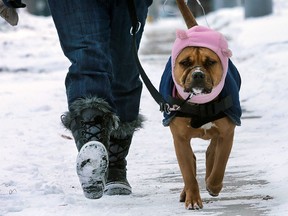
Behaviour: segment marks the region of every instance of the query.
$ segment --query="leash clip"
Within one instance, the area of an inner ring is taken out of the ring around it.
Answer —
[[[180,111],[182,106],[190,99],[192,98],[194,94],[192,93],[190,94],[189,94],[187,98],[179,105],[177,104],[173,104],[172,106],[168,103],[167,102],[161,103],[160,104],[160,110],[161,112],[165,112],[168,115],[172,113],[170,112],[175,112]]]
[[[137,27],[136,25],[135,28],[137,28],[135,32],[134,27],[135,26],[131,26],[130,30],[130,34],[133,35],[134,35],[139,32],[139,31],[141,27],[141,22],[138,21]]]
[[[171,114],[172,111],[178,111],[182,108],[178,105],[176,104],[173,104],[171,108],[170,104],[166,103],[162,104],[160,106],[160,111],[162,112],[164,111],[167,115]]]
[[[174,105],[173,104],[171,108],[170,106],[170,111],[179,111],[181,107],[179,105],[175,104]]]

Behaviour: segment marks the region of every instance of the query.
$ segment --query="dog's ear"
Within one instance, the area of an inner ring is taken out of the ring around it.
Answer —
[[[186,31],[184,30],[179,30],[181,29],[177,30],[176,31],[176,37],[182,40],[187,39],[190,37],[188,36]]]
[[[176,0],[176,2],[181,13],[183,17],[188,28],[189,29],[193,27],[194,26],[198,25],[195,18],[189,8],[184,1],[185,0]]]

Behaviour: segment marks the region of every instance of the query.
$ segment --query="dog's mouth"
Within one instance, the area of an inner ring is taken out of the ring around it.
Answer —
[[[203,88],[192,88],[192,93],[195,95],[202,94],[206,94],[211,92],[212,91],[209,92]]]
[[[186,84],[184,87],[184,92],[190,93],[194,95],[207,94],[211,93],[212,92],[213,84],[208,84],[204,82],[193,82],[190,84]]]
[[[202,87],[195,87],[193,88],[189,89],[191,90],[184,89],[185,92],[188,92],[193,94],[194,95],[207,94],[211,93],[212,89],[210,89]]]

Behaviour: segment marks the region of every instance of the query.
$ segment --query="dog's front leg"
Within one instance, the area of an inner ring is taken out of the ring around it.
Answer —
[[[219,132],[220,132],[219,136],[212,138],[211,142],[206,152],[206,178],[205,176],[206,183],[206,187],[211,196],[218,196],[222,188],[223,184],[223,180],[225,172],[226,167],[233,143],[234,131],[235,126],[229,120],[222,119],[220,123],[227,122],[225,126],[219,127]]]
[[[183,134],[183,130],[179,129],[179,125],[175,128],[171,123],[170,128],[173,136],[175,149],[176,154],[179,166],[183,177],[184,183],[184,188],[180,196],[180,201],[185,201],[185,207],[188,209],[198,209],[203,207],[202,201],[200,195],[198,183],[196,177],[196,158],[191,147],[190,142],[190,138],[187,134]]]
[[[185,185],[182,193],[181,194],[180,200],[183,200],[185,196],[185,207],[188,209],[198,209],[203,207],[202,202],[200,195],[198,183],[196,177],[196,158],[194,154],[190,145],[190,142],[182,142],[178,140],[174,140],[175,149],[177,158],[184,182]]]

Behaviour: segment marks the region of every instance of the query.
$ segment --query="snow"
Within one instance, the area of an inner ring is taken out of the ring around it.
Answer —
[[[161,124],[162,114],[158,111],[158,107],[144,86],[140,112],[147,117],[143,130],[136,132],[128,158],[128,177],[133,189],[133,194],[128,196],[104,196],[98,200],[88,200],[83,195],[76,172],[76,163],[77,151],[73,140],[69,139],[72,135],[60,124],[60,115],[67,110],[64,81],[69,63],[62,53],[51,17],[46,18],[31,16],[21,10],[19,25],[13,28],[0,21],[0,96],[1,100],[0,113],[0,134],[1,140],[0,163],[0,216],[57,215],[120,215],[124,216],[157,215],[282,215],[288,214],[287,190],[288,175],[287,170],[288,166],[287,99],[288,38],[288,2],[284,0],[274,0],[275,6],[273,14],[265,17],[244,19],[244,13],[242,8],[219,10],[206,16],[210,27],[219,30],[228,38],[230,47],[233,52],[233,61],[241,73],[242,85],[240,94],[243,111],[242,126],[236,128],[234,144],[226,172],[222,193],[216,198],[211,198],[205,190],[204,178],[205,172],[205,151],[209,142],[196,139],[191,142],[197,157],[198,177],[205,209],[192,212],[184,209],[184,205],[178,201],[183,184],[176,158],[170,131]],[[154,85],[158,87],[162,71],[167,61],[176,29],[186,28],[181,18],[159,20],[157,23],[147,24],[140,51],[140,57],[144,68]],[[207,25],[203,17],[197,20],[200,24]]]

